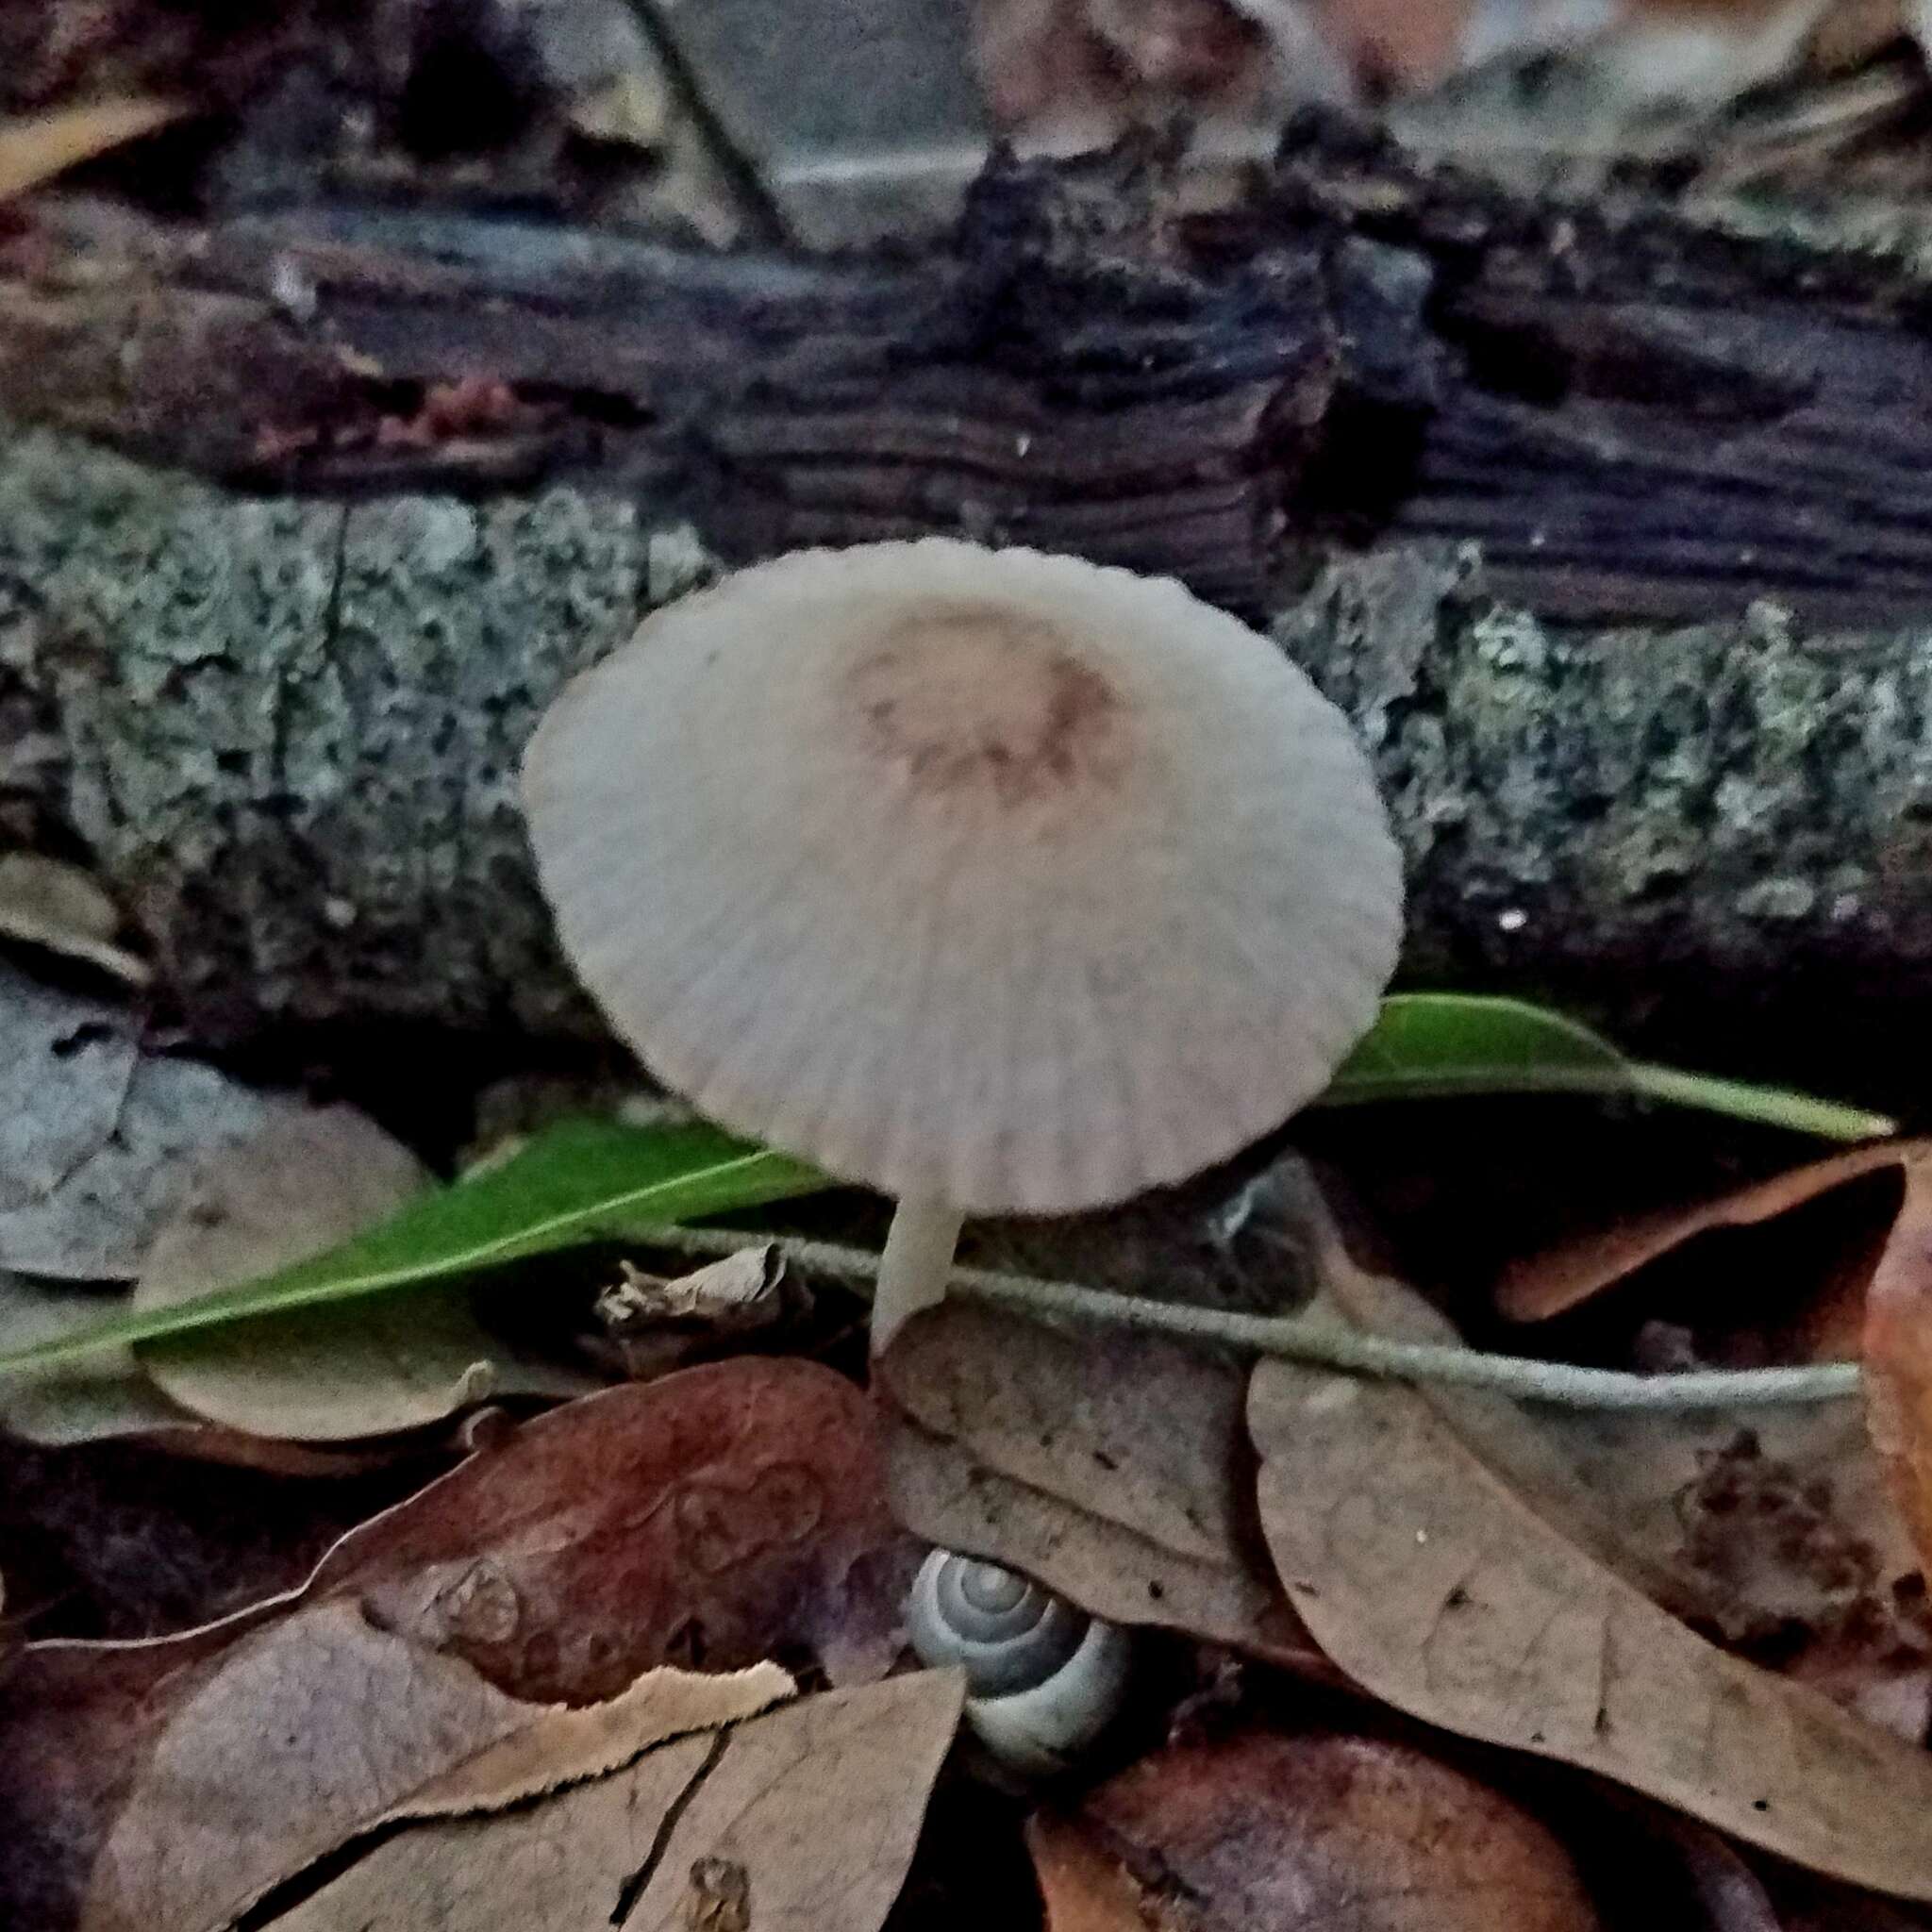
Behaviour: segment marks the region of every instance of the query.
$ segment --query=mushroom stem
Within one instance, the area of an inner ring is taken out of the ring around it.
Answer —
[[[871,1329],[873,1354],[882,1353],[901,1325],[911,1316],[940,1301],[945,1293],[964,1215],[938,1198],[906,1197],[899,1202],[890,1226],[876,1278]]]

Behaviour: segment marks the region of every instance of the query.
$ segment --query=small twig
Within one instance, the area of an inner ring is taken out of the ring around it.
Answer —
[[[1861,1388],[1861,1365],[1851,1360],[1773,1369],[1636,1374],[1496,1354],[1461,1346],[1408,1342],[1341,1328],[1325,1318],[1257,1316],[1111,1292],[1066,1282],[970,1268],[953,1270],[952,1291],[1027,1315],[1164,1335],[1376,1377],[1453,1384],[1578,1408],[1678,1410],[1753,1405],[1812,1403],[1856,1396]],[[697,1254],[720,1254],[774,1241],[798,1269],[858,1283],[874,1280],[881,1257],[864,1249],[759,1233],[673,1226],[630,1231],[656,1246]]]

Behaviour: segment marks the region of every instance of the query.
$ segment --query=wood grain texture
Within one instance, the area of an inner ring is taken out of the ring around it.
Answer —
[[[154,947],[170,1007],[204,1038],[344,1018],[581,1035],[592,1023],[557,959],[524,844],[514,765],[548,697],[675,588],[692,530],[725,561],[802,544],[943,530],[1166,571],[1274,631],[1368,737],[1407,851],[1412,975],[1608,996],[1734,996],[1810,976],[1830,996],[1912,995],[1932,978],[1931,781],[1920,750],[1932,724],[1932,498],[1919,453],[1932,385],[1924,284],[1909,264],[1790,238],[1748,240],[1639,201],[1591,211],[1520,205],[1450,176],[1419,175],[1330,128],[1305,135],[1241,209],[1184,216],[1146,157],[994,170],[951,244],[892,258],[693,253],[631,236],[448,213],[310,208],[184,229],[64,202],[0,241],[0,408],[23,425],[0,445],[0,826],[99,866]]]

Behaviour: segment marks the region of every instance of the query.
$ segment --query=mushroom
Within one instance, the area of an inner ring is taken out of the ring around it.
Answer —
[[[573,681],[541,720],[524,763],[526,808],[540,877],[574,967],[616,1028],[658,1076],[722,1124],[897,1197],[874,1305],[873,1347],[942,1292],[964,1216],[1089,1209],[1187,1175],[1236,1152],[1316,1095],[1374,1014],[1400,941],[1400,863],[1367,761],[1341,715],[1270,641],[1169,581],[1041,552],[931,539],[795,553],[747,570],[651,615],[631,641]]]

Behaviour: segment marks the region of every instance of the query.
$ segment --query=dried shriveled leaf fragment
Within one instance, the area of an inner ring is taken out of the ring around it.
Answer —
[[[294,1441],[349,1441],[432,1424],[489,1393],[584,1391],[583,1379],[539,1373],[488,1335],[473,1317],[466,1289],[433,1287],[406,1297],[374,1298],[350,1307],[303,1308],[170,1342],[143,1343],[138,1356],[158,1387],[183,1408],[235,1429]],[[431,1183],[429,1174],[409,1151],[364,1115],[340,1106],[280,1114],[247,1141],[219,1151],[203,1165],[185,1199],[156,1236],[133,1296],[136,1311],[175,1306],[279,1269],[337,1245],[381,1221]]]
[[[274,1923],[278,1932],[427,1932],[456,1924],[475,1932],[580,1932],[581,1927],[621,1924],[630,1932],[683,1932],[732,1923],[715,1915],[718,1902],[742,1902],[749,1924],[775,1932],[875,1932],[898,1893],[915,1845],[932,1784],[958,1724],[963,1688],[955,1673],[920,1673],[865,1689],[818,1695],[708,1738],[694,1737],[648,1752],[632,1766],[480,1824],[463,1820],[423,1824],[383,1841],[348,1871]]]
[[[337,1597],[242,1640],[177,1706],[137,1776],[95,1865],[81,1922],[85,1932],[194,1932],[228,1922],[273,1888],[378,1822],[415,1814],[488,1809],[570,1779],[598,1774],[671,1734],[747,1716],[790,1690],[790,1679],[774,1669],[706,1680],[694,1700],[689,1683],[652,1688],[649,1678],[608,1706],[581,1712],[507,1698],[464,1665],[373,1626],[351,1600]]]
[[[1263,1458],[1258,1489],[1263,1525],[1280,1576],[1319,1643],[1360,1685],[1407,1713],[1460,1734],[1564,1760],[1639,1790],[1791,1860],[1878,1890],[1932,1900],[1932,1757],[1847,1715],[1824,1696],[1718,1652],[1557,1532],[1477,1459],[1423,1398],[1408,1390],[1269,1362],[1257,1369],[1250,1393],[1249,1426]]]
[[[875,1383],[896,1405],[888,1441],[889,1482],[898,1516],[932,1542],[992,1557],[1035,1575],[1092,1612],[1124,1624],[1164,1625],[1275,1657],[1305,1657],[1309,1645],[1274,1582],[1256,1561],[1244,1509],[1243,1371],[1237,1363],[1152,1338],[1063,1333],[961,1301],[949,1301],[909,1322],[875,1367]]]
[[[1504,1795],[1411,1746],[1361,1736],[1245,1734],[1157,1752],[1091,1793],[1073,1815],[1040,1814],[1028,1830],[1054,1932],[1322,1932],[1340,1926],[1379,1932],[1593,1932],[1599,1923],[1564,1849],[1549,1830]]]
[[[723,1349],[749,1347],[748,1338],[803,1313],[811,1305],[808,1291],[791,1279],[784,1257],[775,1244],[744,1249],[672,1279],[648,1275],[625,1260],[621,1279],[598,1295],[594,1312],[611,1340],[610,1353],[630,1379],[642,1381]]]

